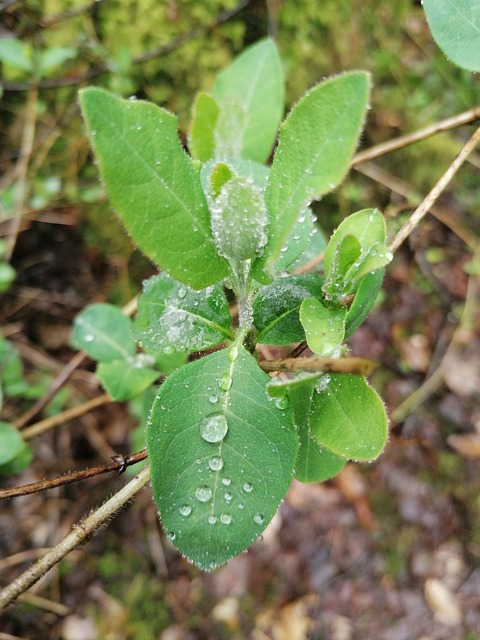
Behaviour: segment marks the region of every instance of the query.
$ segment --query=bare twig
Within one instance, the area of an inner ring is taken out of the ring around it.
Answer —
[[[263,361],[259,363],[260,367],[265,371],[269,372],[276,371],[293,371],[343,373],[352,373],[362,375],[370,375],[379,365],[379,363],[368,358],[357,357],[331,358],[313,357],[315,358],[290,358],[279,360]]]
[[[52,489],[61,486],[83,480],[103,474],[115,471],[122,473],[127,467],[137,463],[147,458],[147,453],[145,449],[141,451],[127,456],[118,455],[113,457],[113,461],[107,464],[63,475],[55,478],[8,489],[0,490],[0,500],[15,497],[26,495]]]
[[[431,207],[442,193],[469,155],[480,141],[480,126],[474,133],[464,146],[451,165],[415,211],[404,226],[400,230],[392,241],[389,246],[390,251],[394,253],[408,236],[409,236],[420,221],[428,212]]]
[[[6,607],[28,589],[76,547],[91,536],[97,529],[106,524],[113,515],[120,509],[143,487],[150,481],[150,467],[147,466],[135,477],[119,491],[86,518],[73,527],[72,531],[59,543],[49,551],[9,585],[0,592],[0,610]]]

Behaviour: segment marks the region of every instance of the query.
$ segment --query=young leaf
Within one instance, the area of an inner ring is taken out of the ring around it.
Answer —
[[[141,361],[132,358],[132,361],[120,360],[108,362],[100,362],[97,368],[96,373],[110,397],[117,402],[127,401],[139,395],[149,387],[159,376],[159,372],[143,366]]]
[[[325,383],[322,390],[314,394],[310,414],[311,430],[319,445],[326,448],[337,456],[354,460],[370,461],[378,457],[386,444],[388,432],[388,422],[384,406],[379,396],[368,384],[363,376],[354,375],[332,374],[325,377]]]
[[[73,328],[72,340],[75,347],[84,351],[92,358],[99,361],[107,362],[122,359],[127,359],[135,355],[136,349],[132,334],[132,321],[116,307],[109,304],[97,303],[88,306],[79,314],[75,318]]]
[[[320,275],[312,274],[294,275],[279,278],[270,285],[261,288],[254,302],[253,309],[253,322],[259,332],[257,338],[258,342],[265,344],[286,345],[306,339],[305,333],[299,317],[299,311],[302,301],[313,296],[321,298],[323,279]]]
[[[32,73],[34,69],[32,60],[33,56],[31,46],[29,43],[13,38],[0,38],[0,60],[2,63],[10,65],[25,72]]]
[[[347,171],[362,128],[369,97],[369,75],[364,72],[352,72],[329,79],[310,90],[291,111],[280,128],[279,143],[274,158],[266,191],[266,202],[270,217],[269,241],[264,255],[256,263],[254,275],[258,281],[266,280],[261,269],[269,271],[291,231],[299,214],[310,202],[335,188]]]
[[[151,353],[194,352],[214,346],[225,340],[234,339],[228,303],[222,288],[215,285],[201,291],[196,291],[181,284],[163,273],[151,278],[144,283],[144,290],[138,301],[138,310],[134,325],[134,333],[142,348]]]
[[[33,452],[31,447],[28,443],[24,442],[21,449],[17,454],[17,455],[4,464],[0,465],[0,476],[11,476],[20,473],[30,465],[33,457]]]
[[[337,352],[344,339],[345,327],[346,308],[336,309],[331,309],[326,307],[318,300],[314,298],[307,298],[302,303],[300,309],[300,319],[305,331],[306,340],[309,347],[315,354],[325,357],[334,356]]]
[[[473,71],[480,71],[480,14],[478,0],[423,0],[422,4],[433,36],[439,46],[450,60],[458,66]]]
[[[216,252],[210,225],[210,216],[197,171],[193,163],[180,147],[177,128],[177,118],[167,111],[147,102],[120,99],[98,88],[88,88],[81,91],[80,100],[84,117],[89,129],[91,141],[110,200],[134,240],[145,254],[178,280],[198,289],[220,281],[229,274],[228,262]]]
[[[347,313],[345,327],[345,340],[351,336],[359,327],[368,315],[375,302],[381,287],[384,275],[385,269],[381,268],[367,274],[361,279],[352,304]]]
[[[65,64],[65,62],[76,57],[78,53],[77,49],[70,47],[52,47],[43,52],[40,57],[39,74],[43,77],[47,77],[56,69]]]
[[[295,465],[295,478],[302,482],[322,482],[337,475],[346,464],[346,460],[321,447],[311,433],[310,420],[311,406],[317,375],[315,380],[311,375],[308,379],[302,379],[302,384],[293,384],[288,387],[288,395],[292,409],[299,437],[299,448]]]
[[[284,108],[284,77],[277,49],[272,39],[265,39],[248,48],[234,60],[232,64],[218,75],[213,91],[213,97],[222,110],[216,130],[217,146],[222,148],[227,158],[239,157],[265,163],[271,153]]]
[[[220,109],[214,99],[206,93],[201,92],[197,96],[193,108],[192,121],[188,141],[189,150],[193,157],[199,160],[203,163],[211,159],[214,155],[215,143],[214,131]]]
[[[153,406],[146,433],[146,440],[152,471],[152,483],[154,498],[159,509],[163,525],[170,539],[185,556],[203,569],[213,569],[244,550],[259,536],[273,516],[291,481],[298,442],[289,409],[280,409],[266,396],[265,385],[269,379],[250,354],[234,345],[230,349],[216,352],[189,364],[170,375],[160,389]]]
[[[24,446],[24,441],[20,432],[20,431],[9,424],[5,422],[0,422],[0,467],[14,458],[20,453]]]

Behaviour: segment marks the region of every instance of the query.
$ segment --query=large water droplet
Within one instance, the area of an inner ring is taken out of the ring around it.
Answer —
[[[275,400],[275,404],[277,408],[283,410],[287,408],[289,404],[289,400],[288,400],[287,396],[283,396],[281,397],[280,397]]]
[[[215,413],[205,418],[200,427],[200,432],[203,439],[211,443],[216,443],[221,441],[225,436],[228,430],[228,425],[226,417],[223,413]]]
[[[222,484],[225,486],[229,486],[231,483],[231,479],[227,477],[223,477],[225,478],[222,478]]]
[[[229,373],[227,372],[222,375],[218,383],[220,388],[225,392],[229,390],[232,384],[232,379]]]
[[[90,334],[86,334],[83,336],[83,340],[88,343],[93,342],[95,338],[94,335]]]
[[[226,513],[222,513],[220,516],[220,521],[224,524],[229,525],[232,521],[232,517],[231,515]]]
[[[196,489],[195,494],[196,498],[201,502],[203,503],[207,502],[211,499],[212,495],[212,490],[208,487],[204,486]]]
[[[180,287],[177,292],[178,298],[183,299],[186,297],[187,293],[187,289],[184,287]]]
[[[215,456],[210,459],[208,463],[211,470],[215,471],[219,471],[223,468],[224,464],[224,462],[222,458],[217,456]]]
[[[248,493],[252,492],[253,488],[253,486],[251,483],[247,482],[246,481],[243,485],[243,490]]]
[[[264,520],[264,516],[262,514],[258,513],[256,513],[253,517],[253,519],[255,523],[260,525],[263,524]]]
[[[212,525],[217,523],[217,517],[214,515],[210,515],[208,518],[208,523]]]
[[[233,363],[237,358],[239,353],[238,348],[235,344],[229,348],[227,352],[228,354],[228,358],[229,362]]]
[[[189,516],[190,515],[192,511],[192,507],[189,505],[183,505],[179,510],[181,515],[185,517]]]

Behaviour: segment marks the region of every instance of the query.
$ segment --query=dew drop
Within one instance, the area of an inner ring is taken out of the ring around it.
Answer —
[[[217,517],[214,515],[210,515],[208,518],[208,523],[212,525],[216,524],[217,520]]]
[[[169,345],[164,348],[164,354],[167,355],[171,355],[175,354],[176,351],[174,347]]]
[[[209,402],[213,404],[216,404],[218,401],[218,396],[213,394],[209,396]]]
[[[229,492],[225,492],[224,497],[225,501],[228,503],[230,503],[233,497],[231,493]]]
[[[253,488],[253,486],[251,483],[247,482],[246,481],[243,485],[243,490],[248,493],[252,492]]]
[[[189,505],[183,505],[179,510],[181,515],[185,517],[189,516],[190,515],[192,511],[192,507]]]
[[[225,486],[229,486],[231,483],[231,479],[227,477],[223,477],[225,478],[222,478],[222,484]]]
[[[228,359],[230,363],[233,363],[238,357],[238,352],[239,354],[238,347],[235,345],[228,349]]]
[[[229,373],[227,372],[222,375],[218,383],[221,390],[225,391],[225,392],[229,390],[232,384],[232,379]]]
[[[264,520],[264,516],[262,514],[258,513],[256,513],[253,517],[253,519],[255,523],[260,525],[263,524]]]
[[[88,343],[93,342],[95,337],[91,334],[85,334],[83,337],[84,341]]]
[[[183,299],[186,297],[187,293],[187,289],[184,287],[180,287],[177,292],[178,298]]]
[[[224,524],[229,525],[232,521],[232,517],[231,515],[226,513],[222,513],[220,516],[220,521]]]
[[[195,493],[196,499],[203,503],[207,502],[211,499],[212,495],[212,490],[208,487],[204,486],[196,489]]]
[[[170,541],[174,541],[176,537],[176,534],[173,532],[169,532],[167,535],[167,536]]]
[[[244,509],[245,506],[244,503],[240,502],[238,505],[238,507],[240,510]]]
[[[275,401],[275,406],[279,409],[283,410],[287,408],[289,404],[289,399],[285,396],[278,398]]]
[[[224,464],[224,462],[222,458],[218,456],[214,456],[209,460],[208,464],[211,470],[215,471],[219,471],[223,468]]]
[[[225,436],[228,430],[228,425],[226,417],[223,413],[215,413],[205,418],[200,427],[200,432],[203,439],[211,443],[216,443],[221,441]]]

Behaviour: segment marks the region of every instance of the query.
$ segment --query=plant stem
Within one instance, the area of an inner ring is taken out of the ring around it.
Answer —
[[[63,540],[50,550],[9,585],[0,592],[0,610],[7,606],[35,583],[71,551],[90,536],[103,525],[143,487],[150,481],[150,467],[147,466],[135,477],[101,506],[85,519],[74,525],[73,529]]]
[[[362,375],[369,375],[377,368],[379,363],[368,358],[356,357],[330,358],[319,357],[309,358],[288,358],[281,360],[264,360],[258,364],[265,372],[284,371],[327,372],[334,373],[350,373]]]

